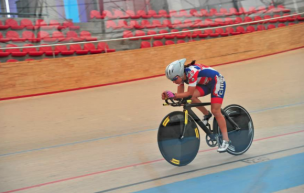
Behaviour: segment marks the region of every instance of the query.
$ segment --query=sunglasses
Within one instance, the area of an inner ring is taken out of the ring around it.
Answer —
[[[179,76],[178,75],[176,76],[172,79],[172,81],[176,81],[177,80]]]

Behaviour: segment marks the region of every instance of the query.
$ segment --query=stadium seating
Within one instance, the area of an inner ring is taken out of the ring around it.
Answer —
[[[27,53],[29,56],[41,56],[45,53],[42,51],[37,51],[37,49],[33,47],[30,47],[35,45],[32,44],[26,44],[22,46],[28,47],[30,48],[23,48],[23,52]]]
[[[80,38],[82,38],[86,40],[87,41],[95,41],[98,39],[96,37],[92,37],[90,32],[88,31],[81,31],[80,34]]]
[[[163,43],[161,41],[157,40],[153,42],[153,47],[163,46]]]
[[[10,41],[17,42],[24,42],[26,39],[19,36],[19,34],[15,31],[7,31],[6,35],[6,39],[7,37]]]
[[[10,19],[6,19],[5,24],[7,26],[13,30],[20,30],[24,28],[24,26],[23,25],[19,25],[17,21],[15,19],[9,18]]]
[[[56,46],[55,47],[55,51],[58,51],[61,55],[66,56],[72,55],[74,54],[74,50],[68,49],[66,45],[58,45]]]
[[[85,43],[84,46],[84,50],[88,50],[90,53],[91,54],[95,54],[102,53],[102,50],[98,48],[97,49],[93,43]]]
[[[71,44],[70,46],[70,50],[74,51],[77,55],[84,55],[88,54],[89,50],[85,49],[82,49],[80,45],[78,44]]]
[[[53,55],[57,56],[60,52],[56,50],[53,50],[51,46],[46,46],[47,45],[49,44],[42,44],[41,45],[46,47],[39,47],[39,51],[40,51],[44,52],[46,56],[53,56]]]
[[[0,33],[0,42],[5,43],[10,41],[10,39],[8,38],[3,37],[3,35],[4,34]]]
[[[170,40],[166,40],[165,43],[165,45],[168,45],[175,44],[174,41]]]
[[[69,31],[66,33],[66,37],[71,39],[72,41],[76,42],[80,42],[86,40],[83,38],[78,36],[78,34],[74,31]]]
[[[113,49],[110,49],[107,43],[103,42],[99,42],[97,46],[97,48],[101,50],[103,52],[114,52],[117,50]]]
[[[242,33],[238,31],[237,31],[232,27],[227,27],[226,30],[227,33],[231,35],[238,35]]]
[[[13,57],[23,57],[27,55],[27,53],[22,51],[18,48],[14,48],[16,49],[6,49],[6,52],[10,53]],[[6,46],[7,48],[11,48],[18,47],[17,45],[13,44],[7,44]]]
[[[3,25],[2,21],[0,19],[0,30],[5,30],[9,28],[9,26],[7,25]]]
[[[151,46],[150,42],[143,41],[142,43],[141,41],[141,45],[140,48],[150,48]],[[1,54],[1,53],[0,52],[0,54]]]

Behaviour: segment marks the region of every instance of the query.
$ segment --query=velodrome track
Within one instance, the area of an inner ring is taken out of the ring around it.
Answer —
[[[164,161],[158,149],[157,141],[157,129],[160,122],[167,113],[178,109],[171,107],[163,107],[159,94],[164,90],[175,90],[175,85],[166,79],[165,76],[121,84],[78,91],[28,98],[4,101],[0,102],[0,192],[45,192],[49,193],[62,192],[145,192],[304,192],[304,80],[304,49],[296,50],[252,60],[214,67],[224,76],[228,83],[223,106],[234,103],[242,105],[251,113],[255,128],[255,140],[248,152],[240,156],[233,156],[226,153],[220,154],[213,148],[208,147],[204,140],[204,134],[201,130],[201,144],[199,153],[190,165],[183,167],[175,167]],[[201,100],[210,101],[210,95]]]

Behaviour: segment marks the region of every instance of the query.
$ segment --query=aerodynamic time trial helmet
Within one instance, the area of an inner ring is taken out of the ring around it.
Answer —
[[[182,78],[184,74],[184,64],[186,60],[185,58],[183,59],[177,60],[171,63],[167,66],[165,71],[166,75],[166,76],[169,80],[173,80],[176,76],[180,76]]]

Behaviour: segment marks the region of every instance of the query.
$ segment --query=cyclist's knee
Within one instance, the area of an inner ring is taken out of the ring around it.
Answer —
[[[218,109],[212,108],[211,111],[214,117],[218,117],[222,116],[221,109]]]

